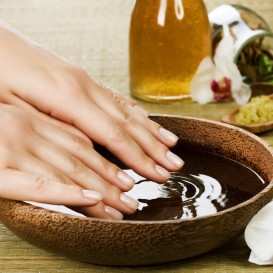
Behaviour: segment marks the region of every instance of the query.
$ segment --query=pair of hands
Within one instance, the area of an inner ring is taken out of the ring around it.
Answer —
[[[183,161],[169,150],[177,141],[176,136],[148,118],[146,114],[131,100],[119,94],[92,80],[84,70],[74,65],[33,43],[2,24],[0,28],[1,40],[6,42],[0,43],[0,165],[0,196],[4,198],[32,201],[69,206],[89,216],[110,219],[122,219],[123,213],[133,213],[139,204],[124,193],[133,187],[135,181],[118,167],[107,160],[94,150],[92,141],[105,147],[114,154],[128,166],[142,176],[158,182],[165,182],[170,176],[169,171],[175,171],[183,166]]]

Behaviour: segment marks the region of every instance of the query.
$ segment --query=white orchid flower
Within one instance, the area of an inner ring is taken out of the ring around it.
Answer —
[[[204,58],[200,64],[195,75],[192,80],[190,88],[191,90],[191,96],[193,100],[201,104],[205,104],[211,102],[224,100],[232,96],[238,105],[245,104],[250,99],[251,91],[249,87],[245,84],[243,82],[241,74],[237,66],[234,62],[234,42],[227,25],[223,25],[224,36],[218,45],[216,49],[213,61],[212,61],[211,57]]]

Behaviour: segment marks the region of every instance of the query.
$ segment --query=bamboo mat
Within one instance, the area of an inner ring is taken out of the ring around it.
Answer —
[[[0,18],[14,26],[25,34],[43,45],[68,59],[81,65],[95,78],[116,89],[128,94],[128,30],[130,15],[134,2],[133,0],[21,0],[0,0]],[[125,272],[140,273],[144,272],[177,273],[186,273],[205,272],[209,273],[240,272],[244,273],[273,272],[273,266],[260,267],[247,262],[249,250],[246,246],[242,237],[221,248],[206,254],[189,260],[157,266],[132,268],[122,267],[118,268],[98,266],[72,261],[60,256],[46,252],[30,245],[20,239],[0,224],[0,273],[50,273],[55,272],[72,273],[97,272],[108,273]],[[264,16],[273,29],[273,0],[243,0],[231,2],[247,6]],[[183,109],[187,109],[196,115],[210,117],[215,109],[213,105],[203,110],[196,110],[196,106],[188,106],[184,108],[177,104],[166,108],[142,103],[145,107],[153,112],[164,112],[184,114]],[[206,0],[208,10],[227,2],[218,0]],[[267,135],[267,140],[273,142],[272,135]]]

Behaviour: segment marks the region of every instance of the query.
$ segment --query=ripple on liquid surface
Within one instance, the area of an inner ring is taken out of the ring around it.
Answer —
[[[147,180],[136,174],[131,170],[126,170],[136,181],[134,188],[126,194],[139,201],[139,209],[132,215],[126,215],[124,219],[133,220],[162,220],[185,219],[214,214],[248,200],[265,187],[264,182],[259,175],[247,167],[233,160],[218,155],[207,153],[189,151],[191,152],[184,152],[181,156],[186,163],[183,167],[180,172],[173,172],[170,179],[166,183],[162,184]],[[246,183],[253,184],[252,190]]]

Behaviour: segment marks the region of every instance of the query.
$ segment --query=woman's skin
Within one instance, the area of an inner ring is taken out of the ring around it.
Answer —
[[[97,153],[93,148],[93,141],[104,146],[138,174],[160,183],[166,182],[170,175],[169,171],[176,171],[182,167],[184,161],[168,150],[178,142],[176,136],[148,118],[146,114],[131,100],[126,98],[93,80],[83,69],[59,57],[20,35],[2,23],[0,27],[0,60],[0,162],[1,166],[0,177],[0,196],[6,198],[72,206],[76,209],[90,216],[113,219],[121,219],[123,213],[133,213],[137,207],[138,203],[124,193],[133,187],[134,181],[124,172]]]

